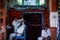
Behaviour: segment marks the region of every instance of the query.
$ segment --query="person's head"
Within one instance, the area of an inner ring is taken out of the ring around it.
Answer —
[[[48,27],[48,25],[45,25],[44,29],[47,29]]]
[[[17,21],[19,19],[16,17],[14,17],[14,20]]]

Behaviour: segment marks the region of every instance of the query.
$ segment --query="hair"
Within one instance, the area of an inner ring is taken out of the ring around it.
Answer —
[[[46,24],[45,27],[49,28],[48,24]]]
[[[13,19],[14,17],[14,19],[18,17],[14,16]]]

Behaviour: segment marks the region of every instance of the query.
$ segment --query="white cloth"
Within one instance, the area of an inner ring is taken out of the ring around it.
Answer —
[[[18,29],[16,33],[15,33],[10,34],[9,39],[9,40],[13,40],[13,38],[17,35],[15,34],[18,33],[17,36],[21,36],[23,34],[25,26],[25,24],[24,24],[22,25],[18,28]]]
[[[48,36],[51,36],[51,31],[48,27],[47,32]]]
[[[43,37],[38,37],[38,40],[43,40]]]
[[[46,37],[51,36],[51,32],[50,29],[47,29],[47,31],[43,30],[42,31],[42,32],[41,36],[45,38],[48,38]]]
[[[14,28],[14,32],[16,32],[18,28],[18,26],[22,23],[20,22],[24,20],[22,19],[18,19],[16,22],[15,19],[12,23],[12,24]]]

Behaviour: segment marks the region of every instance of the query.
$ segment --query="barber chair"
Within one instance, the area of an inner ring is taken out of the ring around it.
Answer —
[[[16,40],[20,39],[21,40],[21,39],[26,40],[26,28],[25,26],[24,31],[22,36],[16,36],[15,39]]]

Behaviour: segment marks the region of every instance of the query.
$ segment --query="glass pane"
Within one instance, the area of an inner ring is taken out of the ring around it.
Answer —
[[[24,3],[24,5],[36,5],[36,0],[26,0],[28,1],[25,0]]]
[[[44,5],[45,4],[45,0],[39,0],[39,5]]]
[[[18,5],[22,5],[22,0],[17,0]]]
[[[22,4],[27,5],[39,5],[37,6],[44,5],[45,4],[45,0],[17,0],[18,5],[24,5]]]

